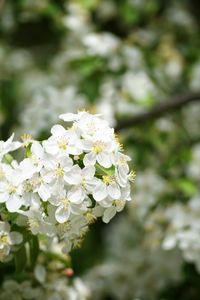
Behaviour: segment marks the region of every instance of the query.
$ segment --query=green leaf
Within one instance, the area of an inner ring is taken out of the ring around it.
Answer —
[[[195,194],[196,192],[196,185],[191,181],[186,178],[181,178],[181,179],[174,182],[174,186],[180,190],[185,194],[188,196],[191,196]]]
[[[25,153],[26,157],[30,158],[32,154],[31,151],[32,142],[31,144],[30,142],[26,148]]]
[[[105,168],[103,167],[97,163],[96,162],[95,166],[98,171],[104,174],[101,175],[108,175],[113,176],[115,173],[115,167],[113,166],[109,168]]]
[[[14,160],[13,159],[12,155],[11,155],[7,153],[8,154],[5,154],[3,158],[3,162],[7,163],[8,164],[12,164],[10,163]]]

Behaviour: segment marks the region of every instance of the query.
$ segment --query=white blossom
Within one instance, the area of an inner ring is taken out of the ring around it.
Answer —
[[[23,239],[22,235],[19,232],[13,231],[10,230],[10,226],[8,222],[4,222],[0,221],[0,260],[1,262],[5,260],[9,256],[11,249],[13,245],[17,245],[21,243]]]
[[[130,158],[121,152],[121,146],[115,135],[114,130],[99,114],[93,115],[85,111],[81,111],[76,114],[72,113],[63,114],[59,118],[68,123],[66,128],[58,123],[51,128],[51,134],[49,138],[41,142],[28,138],[22,143],[24,150],[25,156],[20,162],[12,158],[3,162],[4,155],[22,145],[17,142],[12,142],[13,136],[6,142],[2,142],[2,161],[0,165],[0,202],[5,213],[14,213],[24,218],[22,226],[27,227],[33,235],[43,234],[48,237],[58,237],[66,242],[65,249],[71,249],[74,245],[78,244],[88,229],[88,225],[94,222],[100,216],[107,224],[116,213],[121,211],[130,199],[130,185],[131,175],[128,164]]]

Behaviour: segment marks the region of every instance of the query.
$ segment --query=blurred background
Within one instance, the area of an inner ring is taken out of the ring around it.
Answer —
[[[75,273],[83,279],[90,289],[93,300],[200,300],[200,294],[200,100],[200,2],[195,0],[27,0],[0,0],[0,139],[7,139],[13,131],[17,139],[24,133],[29,133],[36,139],[48,138],[50,127],[58,121],[58,114],[85,109],[95,113],[102,113],[112,126],[116,127],[126,150],[132,159],[132,167],[138,172],[132,195],[133,200],[124,211],[114,218],[110,224],[105,225],[100,222],[92,226],[80,248],[72,251],[72,260]],[[149,116],[149,111],[155,111],[157,107],[161,107],[160,112],[153,117]],[[170,110],[166,103],[171,103]]]

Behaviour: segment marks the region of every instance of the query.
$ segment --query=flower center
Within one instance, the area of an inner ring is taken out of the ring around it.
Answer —
[[[29,193],[33,191],[33,186],[30,182],[26,182],[24,186],[24,192]]]
[[[0,237],[0,242],[4,244],[8,244],[9,239],[7,235],[5,235],[5,234]]]
[[[83,176],[81,181],[81,185],[84,187],[86,183],[86,180],[84,176]]]
[[[68,198],[63,198],[62,200],[61,198],[61,203],[62,203],[65,209],[66,209],[70,206],[69,205],[70,202]]]
[[[66,233],[68,231],[71,229],[71,223],[69,220],[64,223],[60,224],[57,225],[57,229],[59,237],[62,238]]]
[[[63,177],[64,175],[64,169],[61,167],[57,167],[55,171],[55,175],[58,179],[58,177]]]
[[[93,136],[96,131],[97,130],[95,122],[91,121],[91,122],[86,124],[88,132],[88,134],[92,136],[92,134]]]
[[[28,222],[28,223],[30,230],[38,229],[39,227],[39,223],[37,219],[31,218],[33,219],[29,219]]]
[[[126,161],[124,157],[120,157],[118,161],[118,165],[121,166],[125,165],[126,163]]]
[[[92,151],[97,154],[98,154],[102,152],[105,148],[105,143],[101,141],[97,141],[93,144]]]
[[[61,138],[59,139],[58,139],[57,143],[59,148],[63,150],[66,150],[68,145],[68,140],[65,138]]]
[[[113,203],[114,206],[119,208],[123,208],[125,204],[125,201],[120,199],[116,199],[118,200],[114,200]]]
[[[33,154],[31,155],[31,159],[34,164],[38,164],[39,162],[39,160],[37,156]]]
[[[8,189],[8,193],[11,194],[15,193],[16,191],[16,187],[14,185],[10,184],[9,183]]]
[[[113,176],[105,175],[102,176],[103,181],[106,185],[110,185],[111,184],[115,182],[113,181],[115,181]]]

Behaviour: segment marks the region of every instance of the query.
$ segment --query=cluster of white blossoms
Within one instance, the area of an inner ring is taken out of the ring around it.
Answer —
[[[0,159],[0,195],[1,219],[12,223],[13,217],[17,226],[27,226],[33,235],[43,234],[51,238],[56,236],[65,241],[65,251],[69,251],[74,246],[78,244],[85,233],[89,224],[93,223],[97,217],[102,217],[104,222],[108,223],[115,214],[123,209],[126,202],[130,200],[130,183],[134,178],[134,172],[129,172],[128,162],[131,158],[120,152],[122,148],[112,128],[98,115],[92,115],[87,112],[81,112],[77,114],[67,113],[59,117],[70,125],[66,130],[62,125],[54,125],[51,130],[51,135],[48,139],[41,142],[33,140],[28,136],[23,137],[23,143],[13,142],[13,135],[8,141],[0,143]],[[25,157],[19,162],[11,157],[10,152],[19,148],[24,148]],[[9,240],[2,238],[0,244],[6,242],[9,246]]]
[[[200,255],[200,244],[199,240],[200,232],[199,218],[200,214],[200,208],[199,193],[186,203],[174,203],[164,208],[159,207],[155,209],[149,217],[144,226],[148,233],[148,239],[147,243],[151,248],[153,244],[155,248],[159,248],[161,246],[164,250],[168,251],[174,249],[179,249],[181,253],[183,258],[186,262],[193,263],[196,267],[198,272],[200,272],[200,265],[199,261]]]
[[[30,300],[28,299],[37,300],[67,300],[65,299],[74,300],[83,300],[90,299],[90,293],[87,287],[82,280],[78,278],[74,279],[72,284],[70,285],[67,278],[62,277],[40,284],[36,284],[30,280],[26,280],[20,283],[14,280],[5,280],[0,290],[0,300]]]

